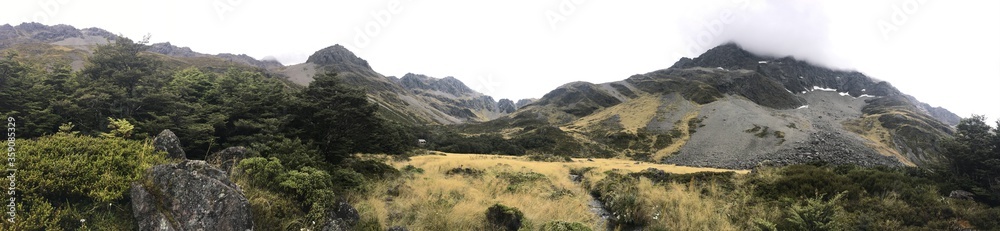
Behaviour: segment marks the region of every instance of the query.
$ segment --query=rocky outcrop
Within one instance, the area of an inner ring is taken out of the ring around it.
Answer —
[[[350,72],[359,74],[365,76],[380,76],[370,66],[366,60],[360,58],[350,51],[341,45],[337,44],[320,50],[309,56],[306,62],[322,66],[330,67],[334,72]]]
[[[163,43],[157,43],[150,45],[147,49],[147,51],[176,57],[197,57],[208,56],[203,54],[197,53],[193,51],[187,47],[181,47],[175,46],[168,42]]]
[[[145,180],[140,183],[134,183],[131,189],[133,214],[138,224],[139,230],[253,230],[253,222],[249,203],[236,184],[230,181],[224,172],[209,165],[205,161],[191,160],[186,160],[179,163],[154,166],[148,173]]]
[[[475,96],[479,94],[457,79],[451,76],[439,79],[418,74],[408,73],[399,79],[399,83],[404,87],[408,89],[415,90],[419,89],[424,90],[437,91],[449,94],[456,97],[471,96]]]
[[[536,99],[519,99],[515,104],[516,108],[521,108],[538,100]]]
[[[186,155],[184,151],[181,146],[179,139],[173,132],[168,129],[164,130],[155,137],[153,141],[154,149],[167,152],[167,157],[175,159],[186,159]]]
[[[360,216],[358,212],[354,207],[349,204],[342,201],[337,204],[336,208],[328,213],[328,220],[326,224],[323,229],[325,231],[342,231],[353,230],[354,226],[360,221]]]
[[[250,151],[244,147],[240,146],[235,147],[231,147],[214,153],[206,157],[206,161],[211,164],[228,173],[232,172],[233,167],[235,167],[238,163],[249,155]]]
[[[505,99],[500,99],[497,103],[498,108],[501,113],[508,113],[506,114],[513,113],[518,108],[512,100],[504,98]]]

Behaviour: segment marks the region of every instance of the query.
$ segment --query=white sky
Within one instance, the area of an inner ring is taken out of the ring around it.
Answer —
[[[779,1],[759,0],[667,1],[547,0],[465,1],[460,0],[290,1],[234,0],[110,1],[80,1],[64,0],[4,1],[0,5],[0,24],[36,21],[46,24],[68,24],[79,28],[98,27],[136,39],[151,33],[153,42],[168,42],[204,53],[244,53],[257,58],[274,57],[286,65],[304,62],[315,50],[341,43],[369,62],[375,70],[390,77],[412,72],[437,77],[454,76],[476,90],[498,98],[536,98],[570,81],[609,82],[668,67],[682,56],[693,57],[721,42],[734,39],[752,51],[794,56],[832,67],[858,70],[876,78],[889,81],[900,90],[934,106],[943,106],[960,115],[986,114],[992,122],[1000,117],[1000,1],[984,0]]]

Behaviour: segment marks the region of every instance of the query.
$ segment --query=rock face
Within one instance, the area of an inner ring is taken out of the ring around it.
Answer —
[[[133,184],[131,191],[134,217],[137,221],[140,230],[253,230],[253,222],[249,203],[237,186],[229,180],[225,173],[203,161],[193,160],[186,160],[179,163],[154,166],[146,177],[146,182]]]
[[[206,157],[206,160],[208,163],[218,167],[222,170],[228,173],[232,173],[232,168],[236,165],[249,154],[249,150],[241,146],[231,147],[212,154]]]
[[[360,58],[340,44],[338,44],[320,50],[308,57],[307,62],[322,66],[328,66],[339,72],[351,72],[369,76],[374,76],[378,75],[370,66],[366,60]]]
[[[328,221],[326,225],[323,230],[326,231],[342,231],[352,230],[355,225],[359,222],[360,218],[358,211],[349,204],[343,201],[338,202],[337,207],[328,214]]]
[[[164,151],[168,153],[168,158],[181,159],[186,159],[186,155],[184,151],[181,147],[179,139],[173,132],[167,129],[160,133],[154,138],[153,143],[156,150]]]
[[[505,113],[507,114],[512,113],[518,108],[512,100],[504,98],[505,99],[501,99],[497,102],[497,106],[500,111],[500,112]]]

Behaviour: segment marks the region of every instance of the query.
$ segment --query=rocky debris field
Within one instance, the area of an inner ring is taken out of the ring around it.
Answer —
[[[853,164],[863,166],[902,166],[901,162],[892,157],[882,155],[848,136],[839,132],[821,131],[811,133],[806,141],[798,141],[788,146],[792,148],[785,148],[773,153],[705,153],[701,155],[693,153],[689,155],[683,154],[668,157],[664,162],[678,165],[732,169],[750,169],[760,165],[780,165],[801,164],[815,162],[824,162],[834,164]]]

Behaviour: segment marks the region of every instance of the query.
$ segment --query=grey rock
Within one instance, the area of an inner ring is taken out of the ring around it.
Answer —
[[[238,163],[249,155],[250,151],[244,147],[240,146],[235,147],[231,147],[214,153],[206,157],[206,160],[208,163],[218,167],[222,170],[232,174],[232,170]]]
[[[518,108],[512,100],[504,98],[505,99],[501,99],[497,102],[497,106],[501,113],[513,113]]]
[[[974,194],[970,192],[962,190],[954,190],[950,192],[949,196],[950,198],[966,200],[973,200],[973,198]]]
[[[184,151],[181,146],[179,139],[173,132],[168,129],[165,129],[154,138],[153,143],[155,149],[161,151],[167,152],[167,157],[182,160],[186,159],[186,155]]]
[[[404,227],[400,226],[393,226],[389,228],[388,231],[408,231],[408,229]]]
[[[337,203],[336,208],[328,213],[328,218],[327,225],[322,229],[325,231],[329,231],[352,230],[355,225],[359,222],[360,216],[357,210],[352,206],[345,202],[341,201]]]
[[[209,165],[205,161],[191,160],[186,160],[179,163],[154,166],[147,175],[143,183],[133,184],[131,190],[133,210],[133,214],[140,230],[253,230],[253,222],[249,203],[238,186],[231,182],[223,171]]]

